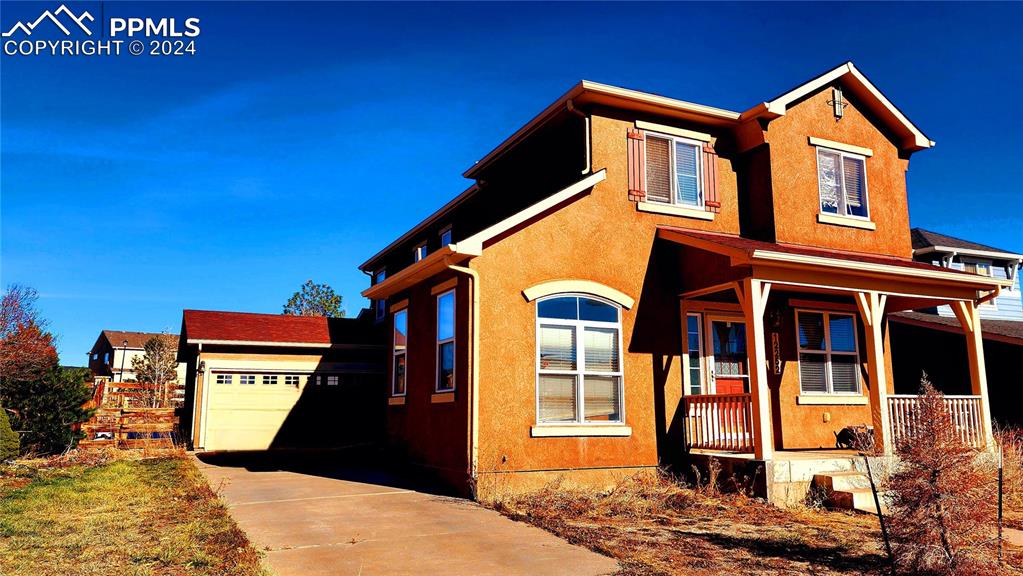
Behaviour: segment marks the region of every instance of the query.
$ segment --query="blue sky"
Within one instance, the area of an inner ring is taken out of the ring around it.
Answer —
[[[81,364],[101,328],[177,332],[183,308],[276,312],[305,279],[329,283],[342,294],[351,313],[366,303],[358,294],[368,283],[356,265],[470,184],[460,173],[582,77],[740,111],[851,59],[939,145],[913,157],[908,175],[912,224],[1023,252],[1023,124],[1013,114],[1023,72],[1019,39],[1023,16],[1021,4],[435,4],[105,3],[105,16],[200,17],[202,31],[193,57],[1,57],[0,65],[0,281],[37,287],[64,363]],[[1,27],[60,6],[53,3],[1,3]],[[100,14],[99,2],[67,3],[74,10]]]

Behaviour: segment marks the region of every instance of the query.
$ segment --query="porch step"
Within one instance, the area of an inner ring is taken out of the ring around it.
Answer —
[[[833,508],[858,511],[871,514],[878,514],[868,477],[865,473],[856,471],[840,471],[814,475],[814,484],[827,490],[828,496],[826,503]],[[885,510],[882,498],[882,512]]]
[[[825,473],[815,474],[814,479],[815,484],[830,491],[845,491],[864,488],[869,490],[870,487],[869,480],[865,473],[854,470],[838,471]]]

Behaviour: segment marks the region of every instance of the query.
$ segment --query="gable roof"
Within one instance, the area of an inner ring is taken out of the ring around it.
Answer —
[[[105,337],[110,344],[115,348],[121,348],[125,347],[123,343],[127,340],[127,348],[132,349],[143,349],[146,342],[155,337],[167,339],[166,340],[176,348],[178,344],[179,334],[155,333],[129,331],[107,330],[101,331],[101,338]]]
[[[1022,255],[1005,250],[966,240],[919,228],[912,228],[911,233],[912,246],[915,252],[919,250],[921,253],[947,251],[951,252],[955,251],[976,252],[974,253],[985,252],[994,255],[1002,255],[1009,259],[1020,259]]]
[[[319,348],[342,347],[376,347],[378,344],[372,322],[355,318],[328,318],[320,316],[303,316],[234,312],[195,310],[183,310],[182,332],[188,344],[229,344],[245,346],[281,346]]]
[[[848,61],[772,99],[753,107],[742,114],[742,121],[758,118],[772,119],[785,115],[790,105],[797,102],[806,96],[836,81],[840,80],[864,103],[866,107],[891,128],[902,138],[901,147],[914,151],[932,147],[936,144],[931,140],[914,124],[850,61]]]

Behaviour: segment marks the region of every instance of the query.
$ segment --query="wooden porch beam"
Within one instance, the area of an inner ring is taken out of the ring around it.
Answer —
[[[983,432],[985,439],[985,445],[990,449],[993,445],[993,432],[986,373],[981,322],[979,311],[973,300],[953,302],[952,308],[964,330],[967,345],[971,382],[972,394],[981,397],[981,412]]]
[[[772,460],[774,451],[773,432],[770,396],[767,374],[767,359],[764,326],[764,313],[771,287],[770,283],[747,277],[742,283],[737,283],[736,292],[740,295],[746,324],[747,352],[748,356],[750,389],[752,398],[754,457],[759,460]]]
[[[878,447],[886,454],[890,454],[894,451],[889,423],[890,419],[887,395],[887,376],[885,368],[884,340],[882,330],[884,322],[884,311],[887,300],[887,295],[872,292],[855,292],[855,298],[865,329],[865,336],[867,352],[870,402],[875,441]]]

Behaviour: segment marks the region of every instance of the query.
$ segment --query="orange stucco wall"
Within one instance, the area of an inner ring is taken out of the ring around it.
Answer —
[[[588,195],[486,248],[472,264],[481,274],[480,429],[480,474],[491,472],[559,470],[573,468],[655,466],[658,462],[658,441],[671,427],[682,390],[677,289],[678,262],[671,260],[670,250],[662,257],[654,249],[656,224],[668,224],[738,234],[738,204],[734,173],[728,158],[718,158],[718,179],[722,210],[712,222],[681,217],[641,213],[628,198],[626,134],[634,122],[595,115],[592,121],[593,169],[607,169],[607,178]],[[526,301],[521,290],[554,279],[585,279],[605,284],[636,299],[636,305],[622,314],[625,423],[633,429],[630,437],[531,438],[530,429],[536,423],[535,304]]]
[[[830,87],[821,90],[788,109],[787,114],[769,123],[766,138],[769,144],[776,241],[789,243],[911,258],[909,217],[905,173],[908,169],[908,160],[899,157],[898,149],[861,109],[855,100],[850,98],[842,119],[836,121],[832,106],[826,102],[832,97]],[[866,174],[870,220],[876,224],[876,230],[872,231],[817,222],[819,207],[816,150],[807,140],[811,136],[871,149],[874,155],[866,159]]]

